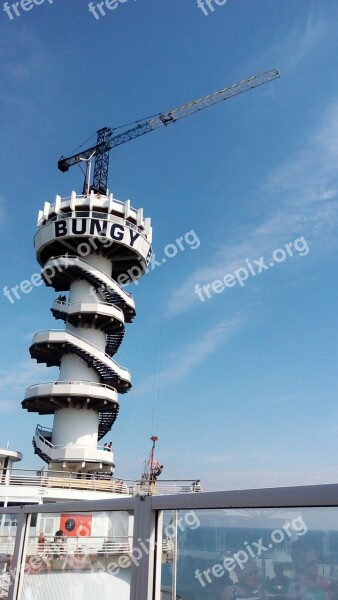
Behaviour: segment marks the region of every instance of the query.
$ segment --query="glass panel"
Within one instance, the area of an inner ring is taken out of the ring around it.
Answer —
[[[172,600],[180,598],[187,600],[338,600],[338,508],[332,507],[316,508],[274,509],[236,509],[188,511],[164,511],[163,542],[172,547],[162,562],[161,577],[162,600]]]
[[[13,514],[2,514],[0,517],[0,599],[2,600],[8,597],[9,584],[10,578],[11,563],[13,554],[17,527],[17,515]]]
[[[91,217],[94,218],[100,219],[107,220],[108,216],[107,213],[101,212],[94,212],[94,210],[91,214]]]
[[[88,218],[90,215],[89,211],[75,211],[74,213],[74,217],[81,217]]]
[[[125,511],[103,512],[38,514],[30,526],[26,552],[22,594],[23,600],[67,600],[108,598],[112,600],[130,600],[130,586],[131,564],[129,556],[132,548],[133,524],[133,516]]]

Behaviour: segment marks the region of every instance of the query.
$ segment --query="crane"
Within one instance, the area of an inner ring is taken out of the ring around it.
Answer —
[[[164,126],[167,127],[177,121],[194,113],[209,107],[217,103],[269,82],[280,77],[279,69],[274,69],[246,79],[229,87],[224,88],[199,99],[194,100],[167,112],[158,114],[151,118],[141,120],[133,127],[116,134],[116,129],[107,127],[98,130],[96,144],[85,150],[77,153],[67,158],[62,155],[58,163],[58,169],[62,172],[67,172],[70,167],[83,161],[87,162],[87,170],[85,184],[85,188],[90,189],[97,193],[106,194],[107,188],[110,150],[116,147]],[[91,176],[90,169],[91,160],[95,156],[93,180],[91,185],[90,181]]]

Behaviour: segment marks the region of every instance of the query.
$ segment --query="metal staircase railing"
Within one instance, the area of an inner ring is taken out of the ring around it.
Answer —
[[[135,305],[132,296],[123,289],[118,283],[113,280],[102,271],[85,260],[74,255],[68,255],[55,257],[47,262],[42,273],[42,277],[44,277],[44,271],[49,268],[53,268],[57,263],[61,267],[63,271],[70,271],[75,270],[77,274],[80,272],[88,282],[92,284],[96,289],[100,289],[108,302],[121,308],[124,313],[127,322],[131,322],[135,315]],[[54,268],[54,277],[59,275]],[[49,285],[49,275],[46,283]]]
[[[61,319],[65,322],[71,322],[71,318],[74,313],[70,313],[69,308],[77,306],[80,315],[80,309],[82,304],[91,304],[93,307],[92,313],[98,316],[97,306],[107,307],[106,306],[114,307],[115,310],[120,312],[122,317],[119,321],[120,325],[120,329],[118,329],[114,326],[114,322],[110,321],[110,329],[108,324],[105,328],[106,338],[106,343],[105,352],[110,356],[116,354],[123,340],[125,332],[124,325],[124,318],[123,311],[114,305],[101,302],[84,303],[78,302],[72,304],[56,300],[53,304],[51,311],[53,315],[56,319]]]
[[[130,380],[131,378],[129,369],[123,367],[113,360],[110,355],[104,352],[97,346],[74,333],[66,330],[50,330],[37,333],[34,337],[30,351],[34,358],[39,346],[47,344],[59,345],[63,344],[63,352],[67,350],[76,354],[82,358],[91,366],[95,369],[104,383],[108,381],[114,382],[114,387],[121,393],[131,386]],[[48,339],[42,340],[37,340],[44,334],[48,334]],[[53,339],[53,333],[59,334],[59,337]],[[40,363],[44,360],[40,358]],[[53,348],[50,352],[53,353]],[[124,385],[121,380],[125,382]]]

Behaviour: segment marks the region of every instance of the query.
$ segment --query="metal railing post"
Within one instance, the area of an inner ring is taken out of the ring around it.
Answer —
[[[157,511],[156,516],[157,520],[156,525],[156,542],[154,570],[153,576],[154,586],[154,594],[153,596],[154,600],[159,600],[161,597],[161,578],[162,574],[161,572],[162,564],[163,542],[163,511]]]
[[[14,549],[10,570],[9,590],[8,595],[8,600],[20,600],[20,590],[24,573],[25,548],[27,541],[26,531],[30,523],[30,516],[25,513],[24,507],[20,507],[18,515],[17,529],[16,533]]]
[[[156,538],[156,513],[152,508],[152,496],[135,496],[134,523],[133,546],[131,555],[132,562],[130,600],[153,600],[153,594],[155,558]]]

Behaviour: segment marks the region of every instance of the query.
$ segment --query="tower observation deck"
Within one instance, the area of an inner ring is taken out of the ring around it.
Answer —
[[[38,425],[33,440],[34,451],[48,464],[51,470],[82,474],[112,473],[114,466],[114,453],[98,443],[110,431],[119,411],[118,395],[128,392],[131,387],[131,375],[128,369],[118,364],[114,358],[124,337],[125,324],[131,323],[135,315],[135,302],[122,286],[142,276],[145,272],[151,256],[152,229],[150,219],[143,217],[143,209],[133,209],[129,200],[121,202],[108,193],[104,195],[93,193],[79,196],[73,191],[71,196],[63,199],[57,195],[54,204],[46,202],[38,217],[38,229],[34,241],[37,259],[42,268],[42,276],[47,286],[51,286],[59,295],[52,305],[51,311],[55,319],[66,323],[63,329],[39,332],[34,336],[30,349],[31,357],[46,366],[59,366],[59,380],[49,383],[36,384],[27,389],[22,405],[24,409],[44,415],[54,414],[53,428],[49,430]]]

